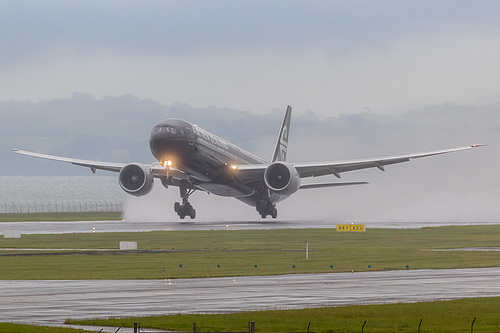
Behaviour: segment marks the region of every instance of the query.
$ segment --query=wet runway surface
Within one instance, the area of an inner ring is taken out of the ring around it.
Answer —
[[[351,305],[425,301],[471,297],[485,297],[500,296],[500,268],[484,268],[482,269],[430,270],[318,274],[275,276],[172,280],[112,280],[50,281],[0,281],[0,322],[18,322],[61,326],[66,318],[119,317],[189,313],[204,313]],[[294,221],[268,220],[264,221],[182,222],[142,222],[102,221],[80,222],[30,222],[0,223],[0,235],[7,230],[20,230],[22,234],[90,233],[94,232],[138,232],[164,230],[223,230],[309,228],[335,228],[337,222],[327,221]],[[446,225],[467,225],[468,223],[369,222],[365,224],[366,228],[416,228]],[[473,223],[477,225],[498,223]],[[104,332],[113,332],[117,329],[111,329]],[[119,332],[130,332],[122,328]]]
[[[169,280],[98,280],[66,281],[0,281],[0,321],[47,324],[62,324],[66,318],[80,318],[137,316],[185,313],[200,313],[231,312],[272,309],[289,309],[314,307],[425,301],[488,296],[500,296],[500,268],[484,268],[478,269],[385,271],[381,272],[337,273],[256,277],[247,277]]]
[[[306,220],[265,220],[263,221],[222,221],[208,222],[204,221],[166,222],[92,221],[56,222],[8,222],[0,223],[0,234],[4,234],[6,230],[20,230],[22,234],[49,234],[72,233],[88,233],[93,232],[95,227],[95,232],[131,232],[185,230],[223,230],[227,229],[232,230],[257,229],[286,229],[293,228],[297,229],[308,228],[335,228],[337,223],[349,223],[347,222],[316,220],[304,221]],[[417,228],[448,225],[468,225],[468,223],[460,222],[447,222],[445,223],[437,222],[357,222],[355,223],[365,224],[366,228]],[[499,224],[499,222],[493,222],[477,223],[473,225]]]

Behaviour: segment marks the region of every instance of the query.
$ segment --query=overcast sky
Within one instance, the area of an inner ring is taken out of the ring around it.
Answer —
[[[167,105],[178,102],[198,107],[212,106],[227,107],[261,113],[291,104],[298,113],[309,109],[325,116],[369,110],[379,113],[392,112],[413,106],[447,102],[458,103],[479,103],[487,98],[500,100],[500,19],[500,2],[496,1],[254,1],[68,1],[19,1],[0,1],[0,101],[66,98],[76,91],[97,96],[118,96],[131,93],[141,98],[151,98]]]

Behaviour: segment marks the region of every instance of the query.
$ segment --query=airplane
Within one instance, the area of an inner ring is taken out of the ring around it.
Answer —
[[[443,150],[395,156],[344,161],[301,163],[291,163],[286,161],[288,146],[292,107],[288,106],[284,117],[270,162],[260,158],[195,125],[180,119],[169,119],[156,124],[152,129],[149,140],[150,150],[157,161],[149,165],[138,163],[118,163],[94,161],[63,157],[13,149],[15,153],[40,158],[70,163],[89,168],[94,173],[99,169],[118,173],[119,186],[127,193],[137,197],[146,195],[153,189],[154,178],[158,178],[166,189],[171,186],[179,187],[181,202],[174,203],[174,210],[182,220],[188,215],[193,220],[196,216],[196,211],[188,200],[195,191],[202,191],[220,196],[233,197],[255,208],[263,219],[269,216],[277,218],[276,204],[302,189],[308,189],[369,184],[362,181],[340,182],[326,182],[301,184],[302,178],[332,175],[341,179],[341,173],[373,167],[385,172],[385,166],[409,161],[413,159],[466,150],[486,145],[479,144]]]

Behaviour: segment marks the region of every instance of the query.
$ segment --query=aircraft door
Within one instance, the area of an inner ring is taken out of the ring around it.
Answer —
[[[189,145],[194,145],[194,134],[191,128],[187,127],[186,126],[186,130],[187,132]]]

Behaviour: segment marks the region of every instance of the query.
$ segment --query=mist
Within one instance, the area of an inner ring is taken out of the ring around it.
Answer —
[[[367,180],[369,185],[300,191],[277,206],[279,219],[384,220],[496,220],[499,212],[495,201],[499,193],[500,86],[499,1],[419,1],[407,2],[358,0],[354,1],[221,1],[199,2],[171,1],[123,2],[99,0],[34,2],[21,0],[0,2],[0,25],[5,33],[0,36],[0,176],[89,176],[89,169],[13,155],[12,148],[98,161],[154,163],[147,140],[153,125],[167,118],[183,118],[263,158],[270,157],[284,110],[289,103],[294,108],[288,157],[290,162],[341,160],[394,155],[484,143],[489,147],[386,167],[386,172],[367,170],[342,174],[343,180]],[[141,198],[128,197],[125,214],[131,220],[178,220],[172,207],[179,197],[178,188],[166,189],[157,184],[152,194]],[[191,199],[197,211],[197,219],[260,219],[254,208],[235,200],[196,192]],[[337,181],[330,176],[309,181]]]
[[[476,109],[476,119],[463,112],[459,117],[447,108],[454,108],[448,105],[437,108],[448,115],[438,117],[435,112],[431,112],[433,122],[418,121],[419,116],[413,113],[375,120],[377,115],[360,115],[335,120],[324,130],[317,124],[325,124],[322,120],[304,122],[299,115],[292,120],[288,158],[292,162],[345,160],[381,156],[389,156],[464,146],[475,143],[488,143],[488,146],[460,152],[420,159],[387,167],[385,172],[375,169],[358,171],[342,174],[342,179],[338,180],[332,175],[314,179],[303,179],[303,183],[327,181],[368,181],[369,185],[363,185],[334,188],[301,190],[277,205],[278,219],[293,220],[310,220],[321,219],[334,223],[351,222],[494,222],[500,218],[500,206],[496,204],[500,191],[500,176],[495,166],[499,165],[497,124]],[[197,221],[261,220],[255,209],[234,199],[211,196],[204,193],[195,193],[191,200],[197,211]],[[153,195],[157,209],[147,208],[148,214],[156,210],[155,220],[179,221],[172,209],[174,201],[179,201],[178,191],[175,187],[167,190],[159,185]],[[270,135],[256,140],[257,154],[265,158],[269,156],[276,139]],[[147,198],[128,200],[126,208],[133,207],[140,212],[140,202],[148,206]],[[414,118],[410,124],[404,124],[407,117]],[[428,113],[427,109],[415,113]]]
[[[488,143],[486,147],[416,160],[386,167],[386,172],[373,169],[344,173],[340,181],[366,181],[370,184],[337,188],[301,190],[277,205],[278,219],[327,220],[332,222],[399,221],[432,221],[483,222],[498,221],[500,209],[496,202],[500,194],[500,153],[498,143],[500,139],[500,103],[465,106],[447,103],[409,110],[398,114],[390,115],[367,112],[324,118],[312,112],[294,108],[290,132],[288,162],[335,161],[415,153],[469,145],[476,143]],[[263,114],[231,109],[210,107],[198,109],[185,104],[164,105],[151,100],[142,100],[130,95],[114,98],[98,99],[87,95],[75,94],[71,99],[42,101],[36,103],[0,102],[1,128],[0,155],[0,176],[64,175],[69,176],[90,176],[88,168],[19,156],[11,151],[12,147],[57,155],[113,162],[136,162],[151,164],[154,160],[149,151],[148,142],[149,131],[156,122],[173,117],[183,118],[265,159],[270,159],[285,107]],[[172,206],[180,199],[178,187],[165,188],[157,181],[151,194],[138,198],[126,195],[124,212],[127,221],[180,221]],[[259,221],[260,217],[254,208],[232,198],[220,197],[197,191],[189,198],[197,212],[196,221]],[[332,175],[314,179],[303,179],[303,182],[339,181]]]

